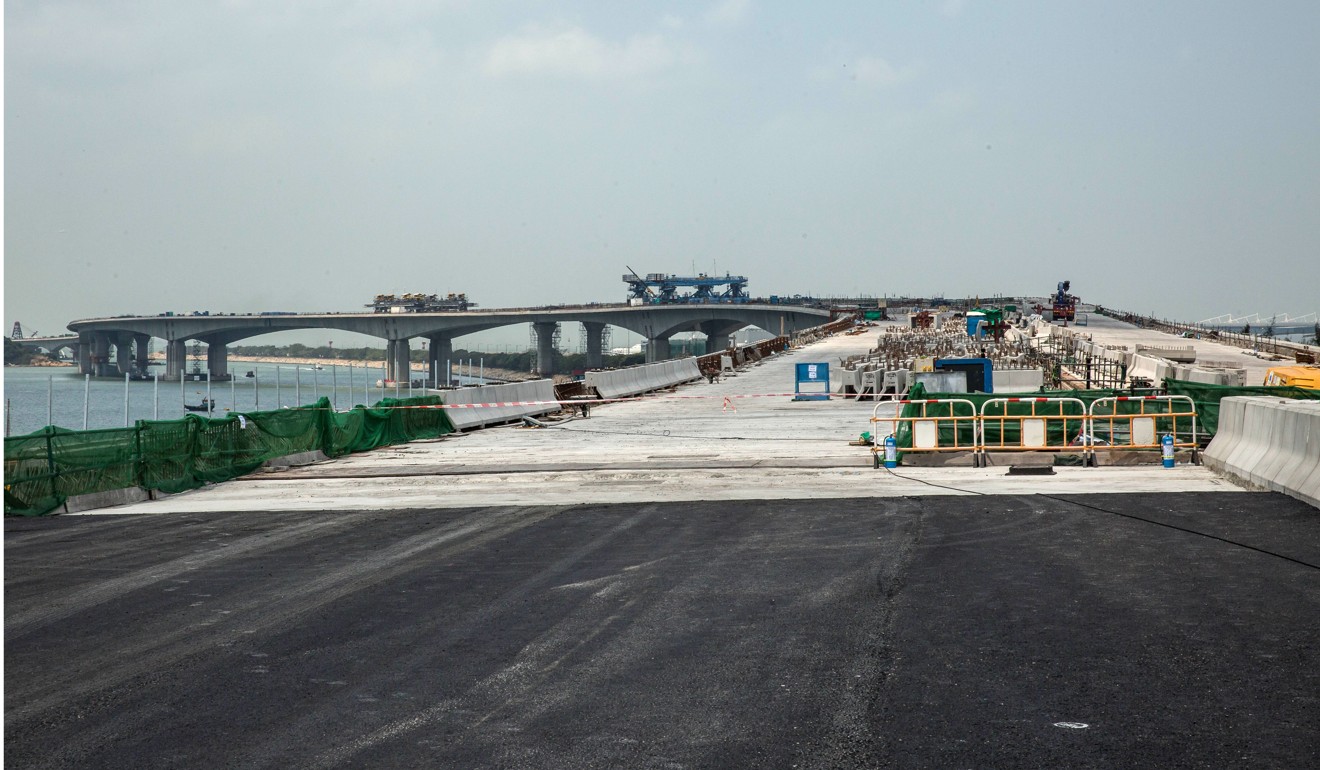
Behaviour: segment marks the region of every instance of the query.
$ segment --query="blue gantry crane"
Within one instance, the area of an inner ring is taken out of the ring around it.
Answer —
[[[727,274],[723,276],[709,276],[703,273],[695,276],[681,276],[658,273],[647,274],[645,279],[629,267],[630,273],[621,277],[629,286],[629,303],[634,305],[649,304],[697,304],[720,303],[745,303],[749,301],[746,289],[748,281],[746,277]],[[692,288],[690,293],[680,294],[679,289]]]

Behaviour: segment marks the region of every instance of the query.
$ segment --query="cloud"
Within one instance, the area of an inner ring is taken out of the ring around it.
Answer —
[[[822,52],[820,63],[810,69],[808,75],[820,85],[831,86],[844,85],[855,89],[882,90],[893,88],[917,77],[921,71],[920,62],[897,65],[882,57],[871,54],[860,53],[835,45]]]
[[[751,6],[750,0],[723,0],[706,11],[705,20],[709,23],[713,24],[728,25],[740,23],[749,13]]]
[[[207,156],[249,157],[254,155],[269,156],[288,149],[292,131],[286,122],[270,114],[245,114],[213,117],[202,123],[192,132],[189,143],[189,149],[196,154]]]
[[[965,0],[944,0],[940,7],[940,13],[947,18],[956,18],[960,16],[964,10],[966,6]]]
[[[134,15],[130,10],[117,13],[114,9],[97,5],[59,4],[22,5],[11,11],[12,4],[6,4],[5,37],[7,61],[31,62],[43,65],[67,66],[122,73],[149,68],[158,57],[163,35],[161,27],[143,24],[140,15]]]
[[[897,85],[913,78],[917,72],[912,66],[895,67],[883,58],[871,56],[860,56],[846,68],[850,71],[850,78],[861,86],[876,88],[887,88]]]
[[[371,90],[392,90],[410,87],[424,81],[438,70],[441,62],[441,53],[427,32],[417,31],[390,40],[368,39],[346,46],[340,57],[340,69],[345,80]]]
[[[947,90],[937,94],[931,101],[932,106],[947,115],[961,115],[972,111],[977,105],[977,101],[974,95],[968,90]]]
[[[662,70],[674,65],[683,57],[662,35],[636,36],[623,43],[604,41],[578,27],[558,25],[552,27],[534,26],[495,42],[485,57],[484,70],[495,77],[544,75],[593,79],[612,79],[632,77]]]

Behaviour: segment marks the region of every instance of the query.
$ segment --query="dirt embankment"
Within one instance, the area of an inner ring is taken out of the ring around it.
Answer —
[[[5,366],[20,366],[43,367],[72,367],[76,365],[73,361],[59,361],[41,357],[35,357],[25,362],[19,363],[6,363]]]

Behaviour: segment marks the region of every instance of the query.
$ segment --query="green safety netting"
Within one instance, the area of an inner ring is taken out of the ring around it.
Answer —
[[[177,420],[139,421],[131,428],[77,431],[51,427],[23,436],[5,438],[5,514],[40,515],[54,511],[71,496],[134,487],[173,493],[245,475],[272,458],[318,450],[331,457],[451,433],[455,430],[444,410],[419,408],[443,404],[439,395],[398,399],[383,399],[372,407],[358,406],[346,412],[334,412],[327,397],[303,408],[236,414],[212,418],[190,415]]]

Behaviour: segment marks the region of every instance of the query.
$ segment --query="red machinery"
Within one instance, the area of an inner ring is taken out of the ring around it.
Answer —
[[[1077,297],[1068,293],[1070,288],[1070,281],[1064,280],[1057,285],[1057,290],[1052,303],[1052,321],[1074,321],[1075,319]]]

